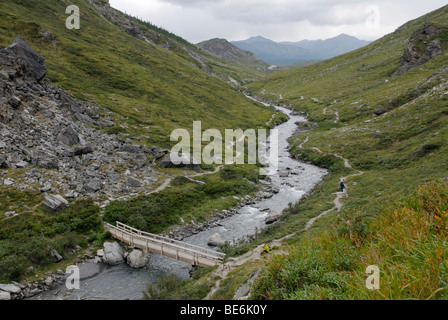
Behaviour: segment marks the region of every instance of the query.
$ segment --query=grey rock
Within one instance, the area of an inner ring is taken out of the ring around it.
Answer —
[[[78,146],[73,149],[74,156],[75,155],[82,155],[89,154],[93,152],[92,146],[90,145],[87,145],[83,146]]]
[[[233,300],[241,300],[246,298],[250,293],[251,288],[250,287],[248,284],[242,284],[241,286],[237,288],[234,295]]]
[[[0,291],[0,301],[6,301],[11,300],[11,294],[8,292],[4,292]]]
[[[6,292],[13,293],[17,294],[21,292],[21,289],[17,286],[13,284],[0,284],[0,290]]]
[[[8,102],[13,108],[18,108],[21,104],[22,103],[20,99],[18,97],[14,96],[10,98]]]
[[[78,134],[73,128],[74,127],[70,126],[64,129],[58,134],[57,139],[59,141],[66,145],[74,145],[79,143],[80,142]]]
[[[51,277],[47,277],[44,281],[44,282],[47,286],[51,286],[53,283],[53,279]]]
[[[271,214],[266,218],[265,223],[268,225],[272,224],[278,221],[282,215],[282,212],[276,212]]]
[[[89,181],[85,187],[86,191],[89,192],[96,192],[100,191],[103,187],[103,186],[102,182],[98,179],[93,179]]]
[[[4,155],[0,155],[0,169],[5,169],[9,167],[7,166],[9,166],[5,156]]]
[[[48,183],[43,186],[45,187],[40,188],[40,192],[44,193],[49,191],[53,188],[52,187],[51,183]]]
[[[44,197],[44,202],[43,204],[45,208],[51,212],[56,213],[57,213],[64,209],[68,207],[69,205],[68,201],[61,196],[59,195],[48,195]]]
[[[13,42],[7,49],[8,51],[12,51],[18,54],[24,63],[28,74],[32,76],[36,81],[40,81],[44,78],[46,73],[46,69],[45,62],[42,56],[37,53],[19,36],[13,41]]]
[[[21,161],[17,163],[16,166],[18,168],[26,168],[28,165],[28,163],[24,161]]]
[[[182,168],[186,169],[199,171],[201,168],[199,164],[194,163],[198,163],[194,158],[193,156],[184,154],[181,155],[181,159],[180,163],[175,163],[173,162],[171,154],[167,154],[159,164],[158,166],[161,168]]]
[[[136,154],[141,153],[143,153],[143,149],[141,147],[134,145],[129,144],[125,144],[123,147],[123,150],[127,152]]]
[[[121,264],[125,262],[124,257],[124,252],[123,250],[117,242],[109,243],[111,242],[105,242],[104,245],[104,262],[108,264],[113,266]]]
[[[209,238],[208,245],[212,247],[216,247],[225,243],[225,242],[222,238],[222,237],[219,233],[215,233],[210,239]]]
[[[381,108],[376,108],[378,109],[375,109],[373,113],[377,116],[380,116],[386,113],[387,111]]]
[[[132,177],[129,177],[126,182],[126,185],[130,187],[134,187],[138,188],[142,186],[142,183],[138,180]]]
[[[144,267],[149,263],[150,257],[149,253],[145,252],[141,250],[136,249],[129,253],[129,254],[126,259],[129,266],[135,269],[143,268]]]
[[[77,119],[82,122],[86,124],[91,126],[95,126],[96,124],[96,123],[92,118],[87,115],[79,113],[76,113],[75,115],[76,119]]]

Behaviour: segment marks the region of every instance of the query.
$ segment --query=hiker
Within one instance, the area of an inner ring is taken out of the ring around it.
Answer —
[[[267,244],[266,244],[263,249],[262,255],[263,254],[268,254],[270,251],[271,250]]]
[[[343,191],[347,188],[346,187],[344,183],[343,179],[342,178],[340,182],[340,186],[339,191],[341,192],[345,192]]]

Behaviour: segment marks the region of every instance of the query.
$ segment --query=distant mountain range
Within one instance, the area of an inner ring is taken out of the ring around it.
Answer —
[[[241,41],[234,41],[230,43],[243,50],[252,52],[268,63],[275,65],[289,65],[304,61],[308,61],[325,60],[360,48],[369,44],[369,41],[360,40],[355,37],[344,34],[337,36],[337,37],[325,40],[305,40],[297,42],[284,42],[278,43],[260,36],[253,37],[249,39]]]

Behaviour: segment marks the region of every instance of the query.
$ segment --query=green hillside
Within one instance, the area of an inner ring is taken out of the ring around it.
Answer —
[[[277,73],[248,86],[248,92],[265,100],[287,105],[308,115],[313,130],[297,136],[291,140],[291,151],[299,158],[329,168],[332,174],[307,200],[296,206],[284,220],[285,227],[277,227],[269,239],[304,229],[305,217],[314,217],[332,208],[340,177],[350,173],[336,154],[348,159],[349,163],[364,174],[351,177],[346,181],[349,196],[344,199],[341,213],[332,212],[317,221],[313,228],[291,242],[290,256],[277,259],[267,267],[255,286],[255,297],[270,299],[444,299],[447,293],[446,256],[446,233],[448,165],[448,67],[448,5],[438,10],[404,25],[394,32],[359,50],[325,61],[301,68]],[[412,39],[413,54],[417,57],[431,51],[431,44],[438,44],[442,52],[425,62],[415,63],[413,68],[401,75],[397,72],[406,62],[403,56]],[[374,293],[365,288],[365,270],[370,265],[378,265],[381,271],[383,289]],[[425,33],[430,28],[438,31],[437,35]]]
[[[116,116],[117,126],[110,131],[128,133],[134,136],[145,136],[147,145],[157,144],[163,147],[168,145],[170,132],[175,128],[192,128],[192,120],[202,120],[204,128],[242,128],[263,126],[271,117],[273,112],[246,99],[221,79],[229,81],[229,77],[243,83],[261,75],[256,71],[242,68],[224,60],[201,52],[186,41],[148,23],[132,19],[142,33],[155,35],[161,45],[157,45],[149,38],[147,42],[132,36],[99,9],[105,6],[104,1],[77,0],[69,2],[54,0],[24,0],[14,1],[0,0],[0,46],[8,46],[19,33],[32,47],[44,57],[48,66],[48,77],[51,82],[72,93],[78,98],[96,103],[101,107],[113,111]],[[67,30],[64,24],[68,16],[65,11],[69,4],[77,5],[81,12],[81,30]],[[130,19],[123,14],[112,9],[119,19]],[[51,33],[46,35],[44,29]]]

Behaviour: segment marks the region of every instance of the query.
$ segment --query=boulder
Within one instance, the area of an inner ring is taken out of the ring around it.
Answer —
[[[70,126],[60,131],[59,135],[58,133],[57,140],[66,145],[74,145],[79,143],[80,142],[79,137],[76,131],[74,130],[72,126]]]
[[[26,168],[28,165],[28,163],[24,161],[21,161],[17,163],[16,166],[18,168]]]
[[[21,289],[17,286],[13,284],[0,284],[0,290],[5,292],[18,294],[19,293],[21,292]]]
[[[75,115],[76,119],[77,119],[82,122],[86,124],[91,126],[95,126],[96,124],[96,123],[92,118],[85,114],[77,113]]]
[[[180,156],[181,160],[175,163],[173,162],[171,154],[167,154],[159,164],[158,166],[161,168],[182,168],[186,169],[199,171],[201,168],[198,161],[192,156],[187,154],[181,154]]]
[[[88,154],[93,152],[91,145],[87,145],[83,146],[78,146],[73,149],[73,154],[78,156]]]
[[[380,116],[386,113],[387,111],[381,108],[376,108],[378,109],[375,109],[373,113],[377,116]]]
[[[68,201],[61,196],[59,195],[48,195],[46,196],[45,197],[44,202],[43,204],[45,208],[51,212],[56,213],[57,213],[64,209],[68,207],[69,205]]]
[[[46,72],[46,68],[44,58],[37,53],[18,35],[17,38],[13,42],[7,49],[8,51],[12,51],[19,55],[24,64],[26,68],[27,73],[34,78],[38,82],[42,80],[45,76]]]
[[[225,243],[225,242],[222,238],[222,236],[218,233],[216,233],[209,239],[208,244],[209,246],[216,247]]]
[[[278,221],[282,215],[282,212],[276,212],[271,214],[266,218],[265,223],[268,225],[272,224]]]
[[[9,167],[7,166],[9,166],[5,156],[4,155],[0,155],[0,167],[1,169],[5,169]]]
[[[104,262],[112,266],[113,266],[125,263],[124,256],[124,251],[117,242],[109,243],[111,242],[105,242],[104,245],[104,256],[103,258]]]
[[[57,250],[54,249],[51,251],[51,255],[54,262],[59,262],[63,260],[63,257],[59,254]]]
[[[150,258],[150,254],[141,250],[138,249],[134,249],[127,257],[127,264],[131,267],[135,269],[137,269],[145,267],[149,262]]]
[[[101,180],[97,179],[93,179],[89,181],[85,187],[85,190],[88,192],[92,193],[100,191],[103,187]]]
[[[142,186],[142,183],[136,179],[132,177],[129,177],[126,182],[126,185],[129,187],[134,187],[138,188]]]

